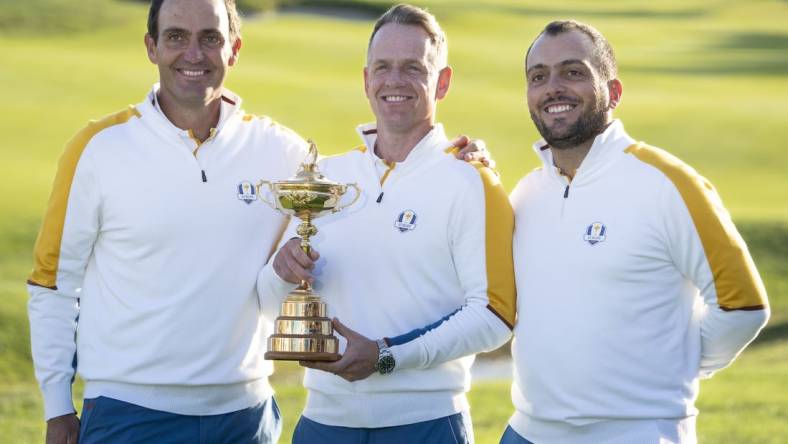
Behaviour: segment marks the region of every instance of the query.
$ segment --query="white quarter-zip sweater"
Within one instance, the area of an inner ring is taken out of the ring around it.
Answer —
[[[518,299],[518,318],[513,346],[515,373],[512,395],[516,411],[509,424],[521,435],[536,443],[638,442],[694,442],[693,425],[699,380],[728,365],[764,325],[768,317],[766,292],[745,245],[711,184],[681,161],[660,149],[636,142],[626,134],[620,121],[614,121],[595,141],[571,183],[554,167],[551,149],[542,141],[534,146],[545,165],[522,179],[511,196],[516,218],[514,252]]]
[[[511,250],[513,215],[504,188],[492,170],[455,159],[441,125],[436,125],[411,151],[405,161],[386,165],[374,153],[376,133],[373,125],[358,128],[365,145],[344,155],[322,159],[320,169],[328,179],[345,183],[357,183],[362,190],[358,203],[338,213],[314,220],[319,232],[310,242],[321,255],[316,268],[316,289],[328,306],[328,315],[338,317],[343,323],[368,338],[391,338],[391,350],[397,364],[393,373],[385,375],[374,374],[363,380],[350,382],[327,372],[307,368],[304,383],[309,392],[303,416],[320,423],[334,426],[373,428],[408,424],[447,416],[468,409],[465,393],[470,387],[470,369],[474,353],[499,347],[510,337],[515,311],[515,300]],[[287,288],[268,265],[266,269],[271,294],[285,295]],[[340,337],[340,350],[344,350],[344,339]],[[268,310],[275,311],[277,307],[272,303]]]
[[[257,200],[254,185],[259,180],[291,177],[306,154],[305,144],[297,135],[267,119],[242,113],[238,96],[224,90],[219,123],[203,144],[169,122],[155,104],[157,85],[142,103],[88,125],[69,142],[61,158],[50,201],[35,248],[35,268],[29,280],[29,310],[34,363],[45,401],[46,418],[73,412],[70,387],[75,368],[86,382],[85,397],[106,396],[159,410],[183,414],[202,415],[224,413],[252,406],[273,394],[267,380],[273,365],[263,359],[266,338],[272,331],[271,319],[261,317],[257,287],[258,274],[278,241],[286,219]]]

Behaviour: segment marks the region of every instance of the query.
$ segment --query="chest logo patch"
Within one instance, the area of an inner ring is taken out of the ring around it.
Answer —
[[[251,204],[253,202],[257,199],[257,193],[256,188],[251,182],[247,181],[243,181],[238,184],[237,189],[237,195],[238,199],[243,201],[247,204]]]
[[[398,218],[394,223],[395,228],[396,228],[402,233],[416,229],[416,221],[417,217],[416,213],[412,210],[405,210],[399,214]]]
[[[588,226],[582,239],[586,241],[591,245],[595,245],[596,243],[605,241],[606,237],[606,229],[605,225],[600,222],[595,222]]]

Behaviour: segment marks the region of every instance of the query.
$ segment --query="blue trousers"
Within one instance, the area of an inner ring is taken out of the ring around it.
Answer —
[[[324,425],[302,416],[297,424],[293,435],[292,444],[461,444],[472,444],[473,440],[469,414],[460,413],[445,417],[417,423],[397,426],[377,428],[354,428]]]
[[[182,415],[150,409],[133,404],[106,397],[84,399],[79,438],[79,444],[140,444],[145,443],[170,444],[275,444],[281,433],[281,421],[279,409],[273,397],[253,407],[225,414],[201,416]]]
[[[510,427],[512,426],[507,426],[499,444],[534,444],[517,433]]]

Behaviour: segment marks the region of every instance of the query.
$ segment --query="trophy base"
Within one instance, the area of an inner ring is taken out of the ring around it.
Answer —
[[[268,337],[268,351],[264,354],[265,359],[278,360],[331,361],[339,360],[341,356],[338,352],[338,342],[337,338],[330,335],[321,335],[319,334],[305,335],[275,334]]]
[[[332,321],[326,315],[326,305],[307,283],[292,291],[281,305],[280,316],[275,319],[274,334],[268,337],[267,350],[264,356],[267,360],[313,361],[335,361],[340,359],[338,339],[333,336]]]
[[[342,357],[337,353],[330,353],[324,352],[320,353],[310,352],[287,352],[269,351],[265,353],[264,358],[267,360],[301,361],[337,361]]]

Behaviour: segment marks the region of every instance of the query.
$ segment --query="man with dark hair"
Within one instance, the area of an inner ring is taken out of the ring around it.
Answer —
[[[514,258],[518,297],[518,316],[512,348],[515,369],[512,394],[515,411],[503,436],[501,444],[552,443],[694,443],[698,381],[729,365],[765,324],[769,315],[765,290],[746,247],[711,184],[683,162],[664,151],[628,137],[621,122],[612,118],[613,111],[620,103],[624,86],[617,77],[615,56],[607,40],[592,27],[575,21],[550,22],[530,47],[525,60],[528,105],[532,119],[543,138],[533,146],[545,166],[522,179],[510,196],[515,212]]]
[[[31,333],[34,362],[44,396],[48,443],[116,443],[181,442],[274,443],[282,427],[268,378],[274,367],[263,359],[265,337],[272,332],[271,321],[259,313],[258,274],[279,240],[286,219],[255,200],[253,183],[262,178],[287,178],[306,154],[305,143],[296,134],[267,119],[243,113],[240,98],[223,86],[229,69],[237,63],[241,46],[238,17],[233,0],[153,0],[145,43],[150,61],[158,66],[160,80],[141,103],[88,125],[69,142],[62,156],[49,205],[35,249],[36,266],[29,280]],[[80,425],[71,400],[71,385],[76,369],[85,381],[84,402]]]
[[[229,30],[228,33],[230,41],[235,42],[241,37],[240,34],[241,21],[237,9],[235,0],[224,0],[225,8],[227,12],[227,17]],[[159,17],[160,11],[165,0],[152,0],[149,9],[147,24],[147,35],[153,38],[154,43],[158,43],[159,33]]]
[[[433,15],[410,5],[394,6],[378,20],[371,37],[364,74],[365,91],[376,121],[356,128],[364,145],[343,155],[324,159],[320,168],[328,177],[341,182],[358,182],[362,192],[357,204],[345,211],[315,220],[320,238],[313,244],[326,260],[304,254],[297,240],[287,242],[263,272],[273,293],[283,297],[300,279],[315,280],[310,270],[315,266],[316,285],[336,319],[334,324],[343,349],[341,360],[332,363],[308,362],[304,382],[308,392],[307,404],[293,436],[294,444],[345,443],[473,443],[473,437],[466,394],[470,387],[470,368],[475,353],[500,347],[510,336],[516,308],[511,253],[513,218],[508,199],[497,175],[488,168],[454,160],[453,145],[436,119],[437,102],[447,95],[453,70],[447,65],[446,39]]]
[[[595,28],[587,24],[573,20],[562,20],[550,22],[531,44],[526,53],[526,59],[527,59],[534,45],[543,35],[552,36],[556,36],[563,33],[574,31],[584,34],[590,41],[592,45],[591,54],[591,60],[597,68],[602,79],[606,82],[617,78],[617,64],[614,51],[608,40]]]

